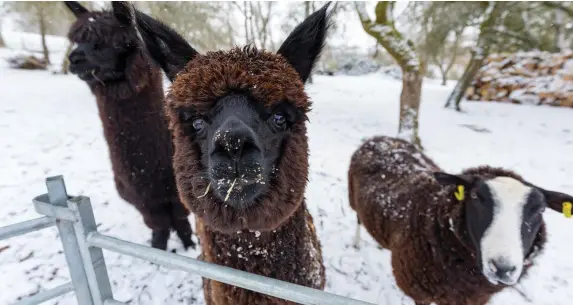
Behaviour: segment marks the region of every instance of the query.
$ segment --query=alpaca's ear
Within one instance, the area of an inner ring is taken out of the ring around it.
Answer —
[[[76,17],[77,18],[84,14],[89,12],[86,8],[82,6],[79,2],[75,1],[64,1],[65,4],[68,8]]]
[[[318,59],[323,48],[328,29],[330,25],[330,18],[331,14],[328,10],[331,2],[329,2],[319,10],[309,16],[290,33],[279,49],[277,53],[286,58],[289,63],[293,66],[298,73],[302,81],[306,82],[315,64]]]
[[[544,196],[546,200],[548,207],[560,213],[564,213],[566,216],[570,217],[571,213],[571,205],[573,205],[573,196],[566,194],[558,192],[546,190],[538,188]]]
[[[171,28],[157,20],[141,12],[136,10],[136,20],[138,28],[146,48],[150,56],[155,62],[159,64],[171,82],[173,82],[178,73],[185,68],[186,64],[199,54],[184,38]]]
[[[475,178],[471,176],[465,175],[456,175],[450,174],[443,172],[434,172],[433,175],[437,182],[441,184],[442,185],[462,185],[467,188],[471,188],[474,184],[475,182]]]
[[[112,1],[113,14],[117,20],[121,23],[125,25],[135,25],[135,9],[131,3],[127,1]]]

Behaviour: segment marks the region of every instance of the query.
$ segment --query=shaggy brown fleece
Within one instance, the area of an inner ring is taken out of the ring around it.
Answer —
[[[349,171],[349,188],[350,204],[367,230],[381,246],[392,251],[392,263],[394,276],[399,287],[418,304],[429,304],[433,302],[440,305],[485,305],[493,294],[503,289],[504,285],[493,285],[482,275],[476,256],[476,251],[471,241],[466,228],[464,209],[465,202],[458,202],[454,196],[454,187],[442,187],[433,177],[432,172],[440,170],[437,165],[408,142],[390,137],[374,137],[363,144],[353,155]],[[463,173],[484,178],[502,176],[511,177],[524,182],[522,178],[513,172],[498,168],[482,167],[467,169]],[[528,255],[530,259],[542,249],[546,239],[545,225],[543,224],[535,239],[534,250]],[[524,275],[531,264],[524,268]]]
[[[108,81],[101,80],[87,83],[96,98],[99,114],[109,151],[117,191],[122,198],[130,203],[142,214],[145,224],[153,230],[152,245],[165,250],[170,229],[175,228],[185,247],[194,246],[191,237],[192,231],[187,217],[190,213],[180,201],[176,186],[172,163],[172,152],[173,148],[164,109],[164,96],[161,71],[135,44],[139,41],[133,28],[119,23],[111,12],[86,12],[71,26],[68,36],[70,40],[76,43],[111,46],[123,50],[121,54],[99,54],[104,58],[119,57],[124,77]]]
[[[257,102],[269,107],[284,101],[288,101],[306,113],[310,108],[310,102],[304,91],[304,86],[297,73],[282,56],[250,48],[236,48],[226,52],[214,52],[196,56],[178,75],[169,91],[166,105],[175,144],[174,165],[178,187],[182,200],[198,217],[197,231],[202,243],[202,257],[206,261],[319,289],[324,289],[325,277],[321,251],[312,220],[305,207],[304,194],[308,176],[308,147],[305,120],[293,124],[289,135],[283,143],[281,157],[267,193],[252,206],[245,210],[231,208],[209,193],[203,197],[209,182],[199,174],[205,171],[200,161],[201,155],[200,148],[185,131],[185,127],[179,123],[177,108],[192,108],[202,114],[207,114],[219,98],[236,91],[247,93]],[[205,279],[205,298],[208,305],[240,305],[293,304],[286,301],[262,295],[246,290]]]
[[[218,232],[211,229],[198,220],[197,232],[201,237],[203,253],[202,257],[206,261],[297,284],[318,289],[323,289],[325,284],[324,266],[322,264],[322,254],[313,223],[312,217],[303,205],[284,225],[273,231],[266,232],[243,230],[231,235]],[[204,286],[205,298],[208,305],[233,304],[280,305],[295,304],[290,302],[210,280],[204,280]]]

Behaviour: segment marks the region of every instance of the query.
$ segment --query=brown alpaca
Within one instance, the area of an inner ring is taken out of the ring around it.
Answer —
[[[166,106],[175,147],[174,164],[176,179],[181,199],[197,217],[197,232],[202,244],[202,260],[318,289],[324,289],[325,278],[321,249],[311,217],[307,210],[304,197],[308,174],[308,144],[306,127],[307,113],[310,109],[310,102],[304,90],[304,85],[321,51],[329,24],[326,5],[303,21],[289,36],[276,54],[249,47],[199,54],[180,37],[164,26],[158,27],[149,17],[137,12],[138,26],[151,55],[164,69],[173,82],[166,99]],[[204,279],[205,302],[210,305],[280,305],[293,303],[213,281]]]
[[[439,305],[485,305],[493,294],[518,282],[533,263],[533,258],[541,252],[546,240],[545,227],[542,216],[545,207],[560,211],[563,202],[572,201],[572,197],[565,194],[544,190],[529,183],[512,171],[484,166],[468,169],[457,175],[442,173],[435,163],[409,143],[402,140],[388,137],[374,137],[363,144],[353,155],[349,171],[349,187],[350,205],[357,213],[359,221],[381,246],[392,251],[392,267],[398,286],[419,305],[428,305],[432,303]]]
[[[151,246],[165,250],[171,229],[176,231],[185,248],[196,246],[191,238],[192,232],[188,219],[189,212],[180,201],[176,187],[172,164],[172,143],[164,112],[164,98],[161,69],[153,64],[139,46],[138,34],[133,16],[125,3],[113,2],[113,12],[89,12],[78,3],[66,2],[67,7],[76,15],[77,21],[71,26],[68,36],[77,46],[70,55],[70,71],[86,82],[96,98],[98,108],[109,150],[116,188],[121,197],[136,207],[143,217],[146,225],[152,229]]]

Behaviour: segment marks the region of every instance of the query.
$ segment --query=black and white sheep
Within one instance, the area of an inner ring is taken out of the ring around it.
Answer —
[[[547,239],[542,213],[546,207],[561,212],[564,206],[569,208],[573,198],[569,195],[546,190],[531,184],[512,171],[484,166],[467,169],[457,176],[441,172],[436,164],[412,145],[402,140],[388,137],[375,137],[364,143],[353,155],[349,171],[349,188],[350,204],[358,215],[358,220],[381,246],[392,251],[392,267],[398,286],[419,305],[434,303],[441,305],[482,305],[487,303],[493,294],[518,282],[533,263],[532,258],[541,251]]]

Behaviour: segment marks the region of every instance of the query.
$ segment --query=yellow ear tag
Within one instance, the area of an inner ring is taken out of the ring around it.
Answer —
[[[462,201],[463,201],[465,197],[465,193],[464,186],[462,185],[458,185],[457,190],[454,194],[457,200]]]
[[[571,202],[564,202],[563,205],[563,213],[566,218],[570,218],[572,217],[572,213],[573,205]]]

